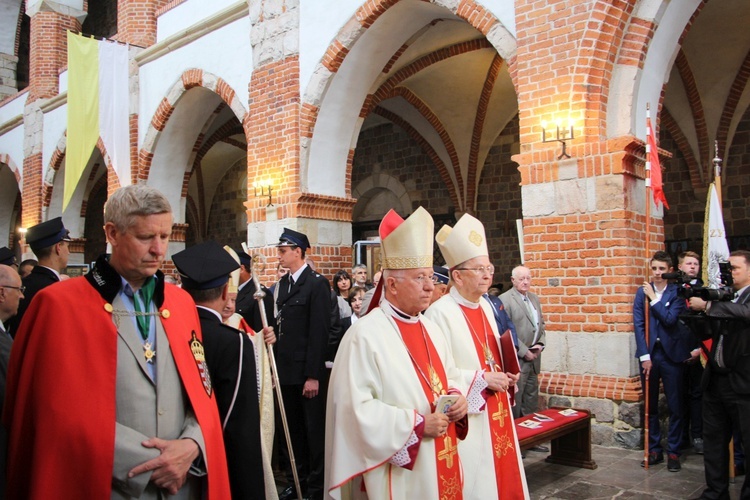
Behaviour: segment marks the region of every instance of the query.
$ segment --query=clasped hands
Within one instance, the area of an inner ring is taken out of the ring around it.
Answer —
[[[147,461],[135,467],[129,472],[128,477],[132,477],[145,472],[152,471],[150,482],[165,490],[171,495],[175,495],[184,484],[189,470],[193,462],[199,455],[200,451],[196,442],[191,439],[184,439],[166,440],[154,437],[140,443],[145,447],[158,449],[161,453],[158,457]]]
[[[459,395],[458,400],[452,405],[448,409],[445,414],[441,413],[432,413],[424,416],[425,420],[424,433],[424,437],[436,438],[444,435],[447,431],[449,424],[459,420],[466,416],[468,409],[468,403],[463,395]]]

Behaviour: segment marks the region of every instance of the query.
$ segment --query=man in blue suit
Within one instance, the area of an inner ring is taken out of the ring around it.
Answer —
[[[668,450],[668,471],[675,472],[680,470],[680,447],[683,433],[684,411],[682,399],[682,392],[685,363],[690,357],[687,338],[678,327],[679,315],[687,312],[686,301],[677,295],[678,287],[674,284],[670,284],[661,276],[672,271],[672,258],[665,252],[660,251],[655,253],[651,261],[652,282],[643,284],[637,291],[633,308],[634,329],[636,340],[636,355],[641,365],[641,380],[644,387],[647,378],[649,386],[649,445],[648,466],[664,462],[658,411],[659,385],[660,379],[663,385],[669,411]],[[648,306],[649,324],[649,343],[646,342],[645,329],[646,306]]]

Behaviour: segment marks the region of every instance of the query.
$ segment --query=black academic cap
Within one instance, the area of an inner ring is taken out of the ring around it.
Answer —
[[[310,248],[310,244],[308,239],[306,235],[302,233],[292,230],[288,228],[284,228],[283,232],[279,239],[279,244],[278,242],[277,247],[289,246],[294,246],[302,248],[304,250]]]
[[[51,246],[61,241],[70,241],[69,236],[69,231],[63,226],[62,217],[57,217],[36,225],[29,228],[26,234],[26,242],[34,252]]]
[[[0,264],[9,266],[16,265],[16,260],[14,252],[7,247],[0,247]]]
[[[441,266],[433,265],[433,270],[435,278],[436,283],[444,284],[448,284],[449,280],[449,272],[448,268]]]
[[[188,248],[173,255],[172,259],[181,276],[183,288],[197,290],[206,290],[222,286],[228,281],[230,273],[240,267],[234,259],[223,247],[216,242],[211,240]]]

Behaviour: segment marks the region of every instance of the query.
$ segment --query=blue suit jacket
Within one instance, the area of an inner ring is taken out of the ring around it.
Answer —
[[[502,335],[506,330],[510,330],[514,345],[518,350],[518,339],[514,324],[513,323],[507,313],[502,302],[498,297],[488,294],[484,294],[483,297],[489,302],[492,307],[494,315],[498,328],[499,333]]]
[[[649,346],[646,345],[645,336],[645,318],[644,305],[647,298],[642,288],[638,287],[633,307],[633,320],[637,347],[635,356],[639,358],[646,354],[651,354],[658,338],[667,356],[672,362],[679,363],[683,362],[690,357],[690,339],[680,327],[678,323],[679,315],[687,312],[686,300],[677,295],[678,286],[669,283],[660,301],[650,307],[649,316],[650,320],[649,339]]]

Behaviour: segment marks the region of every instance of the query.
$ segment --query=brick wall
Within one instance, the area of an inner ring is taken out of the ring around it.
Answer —
[[[244,203],[247,199],[247,171],[246,162],[244,158],[230,168],[220,182],[214,195],[208,216],[207,227],[207,239],[213,239],[224,245],[228,244],[234,248],[239,248],[241,242],[245,242],[247,238],[247,222]]]
[[[117,33],[118,25],[117,0],[96,0],[88,3],[88,11],[82,27],[83,33],[101,37],[111,38]]]
[[[352,173],[352,183],[353,187],[377,170],[395,177],[406,187],[412,201],[412,210],[422,206],[434,215],[451,213],[454,209],[451,205],[449,193],[433,163],[420,146],[409,137],[402,129],[391,124],[384,124],[369,129],[360,134],[354,155]]]
[[[127,42],[142,47],[148,47],[152,45],[156,42],[156,10],[161,7],[164,2],[163,0],[117,0],[117,39],[123,42]]]
[[[673,153],[673,158],[665,162],[664,181],[666,194],[670,209],[665,212],[665,240],[687,240],[687,248],[702,254],[702,244],[706,198],[707,194],[706,189],[693,190],[688,164],[676,141],[669,132],[661,130],[659,147]],[[729,238],[750,236],[750,209],[745,201],[750,197],[750,177],[746,174],[750,160],[750,109],[739,122],[731,145],[723,162],[722,188],[725,229]],[[748,248],[748,240],[730,242],[730,250]]]
[[[518,149],[518,119],[516,116],[499,135],[501,144],[492,147],[485,161],[479,180],[476,217],[484,224],[492,261],[497,268],[494,278],[494,283],[503,283],[506,291],[510,286],[510,272],[514,266],[520,264],[520,254],[515,220],[522,218],[522,204],[520,184],[520,174],[517,169],[518,165],[510,157]]]

